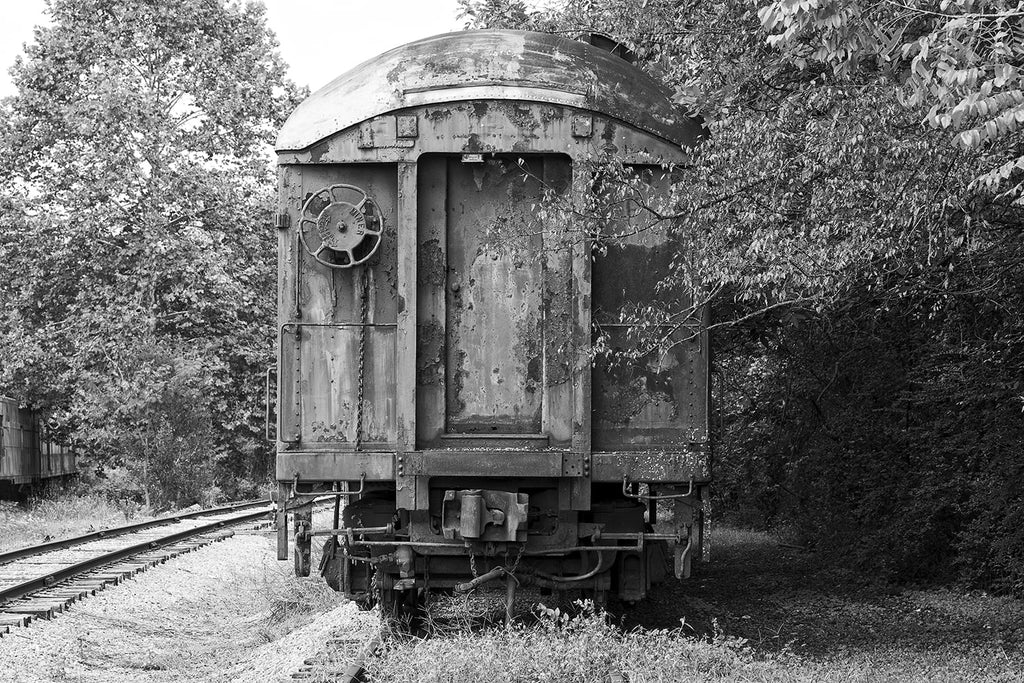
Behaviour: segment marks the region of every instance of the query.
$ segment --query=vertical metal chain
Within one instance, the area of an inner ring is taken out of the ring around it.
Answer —
[[[507,572],[514,575],[520,563],[525,547],[525,543],[523,544],[517,544],[517,552],[514,560],[511,567],[506,567]],[[506,550],[506,564],[508,560],[508,553]]]
[[[475,555],[471,552],[469,557],[470,561],[470,567],[473,578],[478,578],[478,573],[476,565]]]
[[[355,408],[356,418],[355,450],[360,450],[362,436],[363,408],[365,376],[365,362],[366,328],[368,321],[368,267],[362,266],[361,271],[359,294],[360,298],[360,315],[358,361],[357,395]]]

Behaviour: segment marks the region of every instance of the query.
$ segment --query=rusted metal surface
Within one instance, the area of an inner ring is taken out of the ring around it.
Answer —
[[[407,468],[410,473],[435,476],[508,477],[525,477],[529,478],[561,476],[563,471],[562,453],[556,452],[519,451],[490,449],[470,449],[446,450],[425,450],[406,456],[409,460]]]
[[[699,125],[680,114],[668,89],[637,68],[610,53],[584,43],[554,35],[514,31],[468,31],[437,36],[401,46],[361,64],[313,94],[296,109],[279,133],[276,150],[302,150],[337,132],[386,113],[416,106],[474,99],[528,101],[565,105],[602,113],[679,145],[691,142],[699,132]]]
[[[297,471],[301,474],[304,481],[316,481],[357,480],[364,475],[369,479],[375,481],[393,480],[395,476],[395,456],[393,452],[365,451],[356,453],[340,451],[336,444],[321,444],[327,448],[323,450],[282,451],[278,454],[276,476],[277,480],[290,482]]]
[[[290,389],[299,395],[298,429],[301,443],[334,442],[354,444],[357,438],[357,416],[361,418],[360,442],[366,444],[394,444],[396,437],[394,366],[395,326],[378,323],[366,329],[366,361],[363,371],[364,392],[361,417],[356,413],[359,373],[352,371],[359,367],[359,346],[362,327],[359,323],[318,325],[306,324],[287,324],[282,328],[281,342],[283,349],[297,344],[298,369],[289,373],[293,383]]]
[[[541,321],[543,278],[542,255],[543,245],[539,224],[530,216],[530,205],[542,201],[542,189],[537,179],[520,170],[512,160],[498,159],[479,164],[466,164],[451,159],[447,166],[446,401],[446,432],[539,433],[541,426],[543,368],[542,347],[544,336]]]
[[[287,304],[281,326],[280,419],[282,441],[297,443],[337,442],[354,446],[357,442],[394,444],[397,436],[394,372],[397,311],[397,259],[395,219],[397,204],[397,189],[394,168],[335,166],[304,169],[284,182],[285,201],[298,215],[326,191],[332,200],[373,203],[383,230],[374,245],[376,253],[364,259],[365,264],[345,269],[326,268],[308,248],[285,239],[285,259],[294,263],[282,265],[279,295]],[[316,222],[295,221],[295,232],[317,233]],[[343,189],[356,186],[359,192]]]
[[[597,358],[593,373],[593,447],[598,450],[637,448],[684,449],[688,444],[708,441],[708,381],[709,359],[706,335],[700,332],[698,320],[673,332],[666,324],[638,335],[627,323],[629,312],[651,308],[685,310],[693,303],[691,294],[679,287],[667,288],[662,284],[672,276],[672,260],[675,253],[670,247],[669,224],[653,221],[650,214],[631,201],[615,206],[614,217],[604,228],[606,236],[603,252],[594,256],[592,280],[594,322],[609,352]],[[667,192],[670,178],[659,170],[637,170],[651,201]],[[666,343],[644,351],[652,339],[663,333],[669,336]]]
[[[547,154],[566,154],[575,159],[599,160],[613,156],[627,163],[644,164],[680,163],[688,158],[679,145],[647,134],[625,123],[591,112],[583,114],[592,121],[592,135],[586,136],[572,135],[579,131],[572,123],[581,112],[570,107],[529,102],[472,100],[406,109],[401,115],[387,114],[373,120],[373,138],[369,141],[362,126],[341,131],[304,150],[280,152],[278,156],[280,164],[328,164],[358,162],[391,163],[414,161],[427,154],[458,152],[465,157],[480,156],[482,160],[488,153]],[[415,138],[398,138],[397,119],[403,116],[417,116],[419,135]]]
[[[572,321],[569,262],[557,241],[533,216],[531,208],[543,201],[542,186],[564,188],[570,170],[565,157],[496,157],[481,163],[463,163],[460,157],[423,157],[420,162],[418,254],[417,424],[419,444],[430,445],[449,435],[472,434],[509,435],[550,433],[555,442],[568,440],[571,406],[555,394],[553,403],[544,401],[570,380],[570,361],[563,341]]]
[[[400,523],[358,547],[376,554],[383,593],[397,594],[429,577],[434,586],[453,586],[467,578],[466,554],[495,558],[521,540],[543,586],[557,587],[571,576],[599,594],[612,590],[611,568],[618,572],[620,597],[641,598],[669,552],[661,539],[643,539],[644,515],[616,517],[617,533],[638,535],[636,547],[616,547],[618,558],[596,565],[577,555],[599,528],[595,511],[634,495],[646,499],[692,488],[691,499],[706,493],[709,480],[707,336],[683,327],[668,338],[672,348],[635,352],[639,340],[627,331],[623,309],[653,305],[676,309],[688,303],[689,293],[662,289],[674,250],[667,232],[636,224],[633,210],[603,226],[620,234],[596,255],[591,222],[570,226],[542,219],[545,187],[574,200],[596,186],[592,162],[611,159],[648,169],[651,197],[666,196],[662,165],[686,163],[685,145],[701,137],[700,125],[673,108],[667,92],[618,58],[563,38],[513,32],[470,32],[420,41],[370,61],[310,98],[292,117],[280,137],[279,274],[280,375],[278,480],[313,493],[338,483],[362,481]],[[338,186],[358,187],[384,227],[365,265],[316,260],[316,240],[354,249],[365,215],[355,216],[360,200],[334,196]],[[501,507],[468,494],[446,504],[445,493],[478,490],[529,500],[529,509],[517,532],[494,535]],[[696,505],[678,513],[673,548],[684,565],[700,546],[700,516],[711,511]],[[595,329],[614,351],[591,365]],[[400,567],[385,556],[406,543],[410,560]],[[332,203],[348,205],[325,217]]]
[[[441,509],[441,532],[446,539],[516,542],[523,543],[527,540],[527,523],[529,503],[529,494],[481,489],[449,490],[444,492]]]
[[[330,268],[349,268],[365,263],[373,256],[380,244],[381,233],[384,229],[380,209],[366,191],[357,186],[339,183],[322,188],[307,198],[303,206],[299,235],[305,249],[317,262]]]
[[[706,450],[694,449],[695,450],[670,452],[653,450],[640,452],[626,451],[593,453],[592,458],[593,477],[595,481],[621,482],[624,476],[633,481],[656,482],[686,482],[692,479],[697,482],[707,482],[711,479],[710,459]]]

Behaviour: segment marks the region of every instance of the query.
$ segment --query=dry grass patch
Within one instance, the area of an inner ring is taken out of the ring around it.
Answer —
[[[61,492],[47,497],[30,499],[24,508],[13,501],[0,501],[0,551],[9,550],[48,540],[69,537],[126,524],[132,521],[147,519],[153,517],[133,503],[113,502],[101,494]]]

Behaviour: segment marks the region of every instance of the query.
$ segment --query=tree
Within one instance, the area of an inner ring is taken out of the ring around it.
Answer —
[[[1018,129],[1024,122],[1024,74],[1020,69],[1024,51],[1024,33],[1019,25],[1024,15],[1021,5],[1000,0],[943,0],[939,2],[903,1],[819,0],[808,2],[774,0],[757,10],[769,44],[780,49],[784,57],[803,70],[817,63],[831,68],[838,74],[850,74],[868,67],[894,70],[900,75],[899,97],[907,105],[931,105],[924,119],[935,128],[953,130],[955,143],[967,149],[984,149],[991,157],[988,167],[975,183],[988,192],[1000,191],[1020,202],[1024,179],[1024,161]]]
[[[275,131],[300,94],[287,78],[261,5],[213,0],[48,0],[52,26],[36,29],[34,40],[11,71],[19,93],[4,104],[5,121],[0,135],[4,225],[0,254],[12,274],[0,286],[5,323],[0,331],[0,386],[52,412],[54,422],[88,456],[104,467],[150,462],[161,448],[139,436],[167,434],[167,421],[214,436],[204,454],[221,483],[266,477],[266,447],[261,443],[260,374],[271,359],[274,300],[270,145]],[[161,497],[153,478],[140,476],[134,481],[146,495]]]

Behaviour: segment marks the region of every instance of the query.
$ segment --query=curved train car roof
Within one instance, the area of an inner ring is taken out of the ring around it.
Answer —
[[[443,34],[400,46],[371,59],[344,74],[313,94],[298,106],[281,129],[275,148],[280,152],[302,150],[338,132],[376,116],[409,107],[446,102],[485,99],[538,101],[598,112],[679,145],[693,144],[702,134],[700,121],[679,110],[666,87],[633,65],[611,53],[585,43],[555,35],[523,31],[485,30]]]

